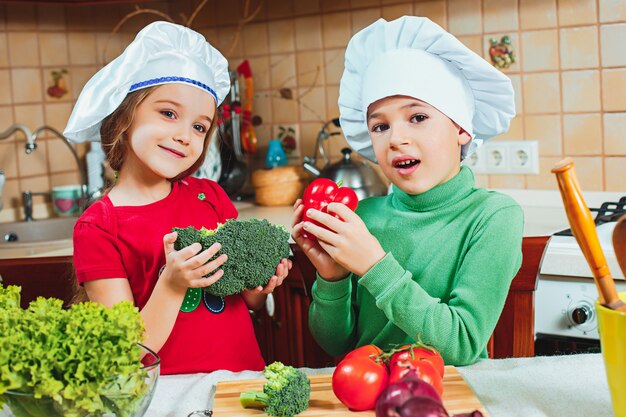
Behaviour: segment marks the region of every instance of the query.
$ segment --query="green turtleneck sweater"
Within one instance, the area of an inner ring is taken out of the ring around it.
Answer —
[[[385,250],[386,256],[361,277],[353,274],[342,280],[331,282],[318,277],[313,287],[313,299],[310,309],[309,325],[316,340],[329,354],[340,355],[365,344],[374,344],[385,349],[397,344],[413,342],[418,337],[437,348],[448,365],[467,365],[486,355],[486,346],[502,311],[510,285],[521,264],[521,248],[523,225],[523,212],[517,203],[507,196],[481,188],[474,188],[474,177],[470,168],[462,167],[460,173],[447,182],[419,195],[409,195],[395,187],[389,196],[369,198],[360,202],[357,212]]]

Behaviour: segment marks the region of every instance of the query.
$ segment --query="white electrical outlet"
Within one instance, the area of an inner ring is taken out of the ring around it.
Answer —
[[[465,160],[464,164],[470,167],[477,174],[539,174],[538,141],[500,141],[498,142],[486,142],[483,146],[479,147],[476,153]]]
[[[510,173],[521,174],[539,174],[538,148],[538,141],[516,141],[509,143],[510,163]]]

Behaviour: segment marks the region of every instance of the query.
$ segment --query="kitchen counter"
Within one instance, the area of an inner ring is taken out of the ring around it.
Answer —
[[[457,368],[492,417],[526,417],[583,416],[608,417],[613,416],[603,362],[600,354],[582,354],[565,356],[481,360],[474,365]],[[217,371],[210,374],[160,376],[154,397],[146,415],[150,417],[184,417],[193,411],[211,409],[217,382],[226,380],[263,378],[261,372],[246,371],[238,373],[226,371]],[[331,374],[334,368],[302,369],[309,374]],[[215,416],[219,416],[219,410],[215,410]]]

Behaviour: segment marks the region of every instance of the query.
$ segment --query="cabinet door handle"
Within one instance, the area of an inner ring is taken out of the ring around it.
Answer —
[[[271,293],[267,295],[267,296],[265,304],[266,310],[269,317],[273,318],[275,313],[275,301],[272,293]]]

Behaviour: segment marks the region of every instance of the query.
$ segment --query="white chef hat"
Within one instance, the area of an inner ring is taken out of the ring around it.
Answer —
[[[380,19],[353,36],[348,45],[345,56],[345,68],[340,84],[339,106],[341,127],[350,146],[370,160],[376,161],[368,131],[366,118],[369,105],[380,99],[395,95],[409,96],[426,102],[446,115],[471,135],[472,141],[462,147],[462,158],[468,157],[484,140],[507,131],[511,120],[515,115],[514,93],[510,79],[438,25],[427,18],[412,16],[405,16],[389,22]]]
[[[147,87],[169,83],[184,83],[199,88],[208,93],[214,98],[218,106],[224,99],[230,88],[230,80],[227,61],[221,53],[207,42],[202,35],[184,26],[158,20],[143,28],[122,54],[97,72],[85,85],[74,107],[64,132],[65,136],[74,142],[99,141],[102,120],[115,111],[122,102],[128,93]]]

